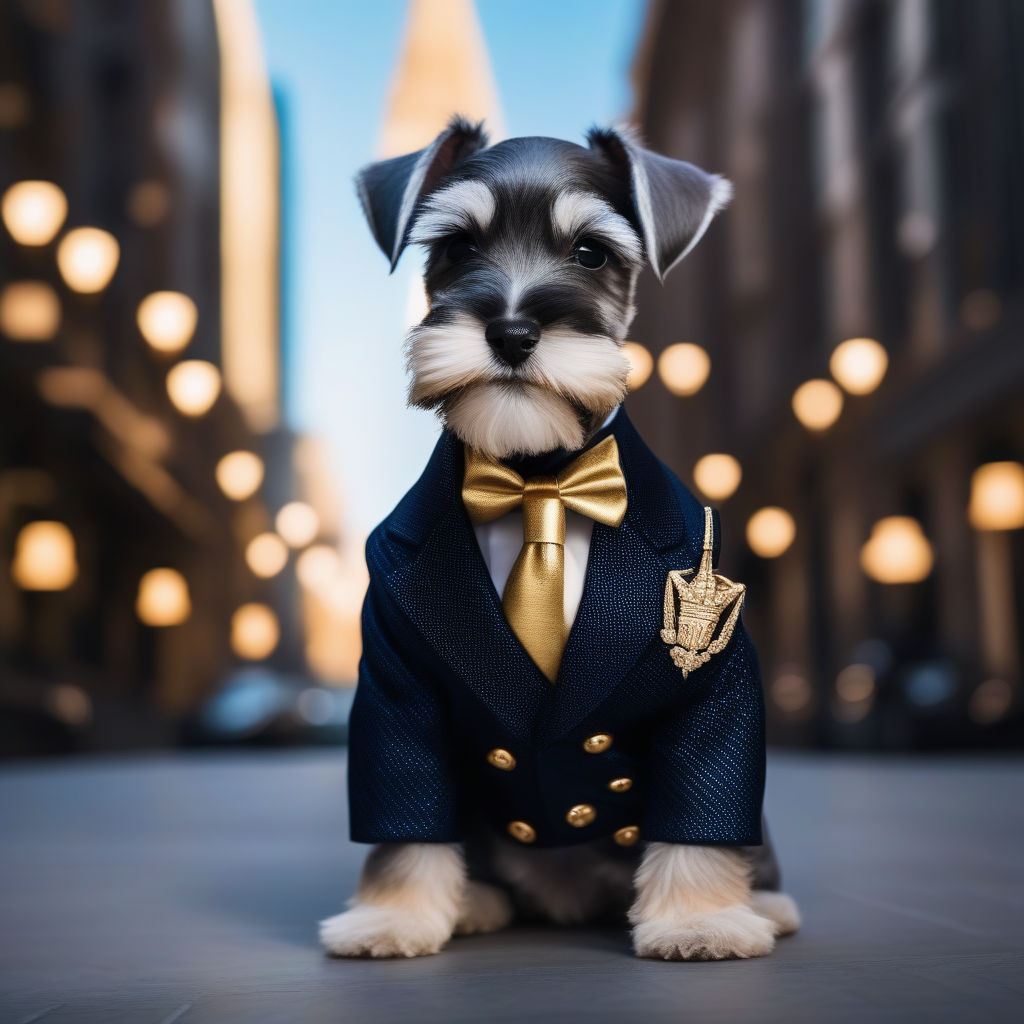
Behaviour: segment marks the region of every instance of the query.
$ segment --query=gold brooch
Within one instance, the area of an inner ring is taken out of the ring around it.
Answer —
[[[730,640],[739,617],[746,587],[712,571],[713,521],[711,507],[705,509],[705,531],[703,552],[700,565],[692,579],[686,580],[695,570],[671,570],[666,581],[664,603],[664,627],[661,632],[662,641],[671,646],[670,654],[675,665],[681,669],[683,678],[723,650]],[[731,606],[728,616],[719,629],[720,618]]]

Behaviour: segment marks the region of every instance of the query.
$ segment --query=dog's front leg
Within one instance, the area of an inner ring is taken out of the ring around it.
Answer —
[[[451,938],[462,907],[466,883],[466,870],[461,846],[454,844],[396,843],[375,846],[367,858],[355,897],[350,902],[349,910],[320,922],[320,938],[327,951],[336,956],[367,957],[411,957],[437,953]]]
[[[768,954],[774,946],[774,926],[770,921],[756,914],[750,907],[751,896],[747,861],[737,850],[726,847],[650,843],[635,878],[636,896],[628,917],[633,925],[633,943],[637,956],[670,960],[712,960],[754,957]]]

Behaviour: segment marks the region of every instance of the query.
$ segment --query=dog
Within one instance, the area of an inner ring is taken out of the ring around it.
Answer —
[[[321,943],[333,956],[408,957],[437,953],[453,936],[497,931],[520,916],[569,924],[628,919],[637,956],[677,961],[760,957],[800,924],[796,904],[779,889],[778,868],[761,821],[764,763],[763,704],[755,654],[738,618],[743,587],[715,573],[719,523],[647,449],[622,411],[628,368],[622,347],[632,320],[637,277],[648,264],[660,281],[693,249],[732,193],[727,180],[647,150],[629,129],[591,129],[586,147],[546,137],[514,138],[490,146],[482,126],[456,117],[428,148],[363,168],[356,185],[372,233],[394,268],[408,244],[423,246],[429,312],[407,335],[410,404],[437,411],[445,429],[424,475],[366,544],[371,581],[363,612],[364,652],[350,730],[349,789],[353,840],[374,843],[349,910],[321,922]]]

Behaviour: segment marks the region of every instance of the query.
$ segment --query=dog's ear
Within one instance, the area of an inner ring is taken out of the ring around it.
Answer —
[[[586,134],[590,149],[601,151],[629,184],[635,226],[640,230],[651,267],[661,282],[676,264],[691,251],[703,235],[715,214],[729,202],[732,194],[732,184],[722,176],[710,174],[691,164],[659,155],[643,147],[628,128],[604,129],[594,127]]]
[[[456,115],[444,130],[426,149],[368,165],[360,170],[356,177],[357,191],[373,236],[389,260],[393,271],[406,244],[409,231],[419,201],[435,189],[439,181],[455,168],[459,163],[487,145],[487,137],[481,121],[475,125]]]

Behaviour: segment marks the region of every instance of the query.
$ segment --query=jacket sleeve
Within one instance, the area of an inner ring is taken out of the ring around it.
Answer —
[[[726,649],[690,677],[696,686],[691,698],[655,732],[649,758],[647,775],[649,786],[642,836],[649,841],[694,844],[758,845],[762,842],[761,819],[765,764],[763,695],[756,652],[741,622]]]
[[[371,579],[362,614],[363,651],[356,694],[350,718],[348,778],[351,839],[357,842],[450,842],[459,840],[456,780],[442,696],[415,656],[415,631],[370,572]]]

